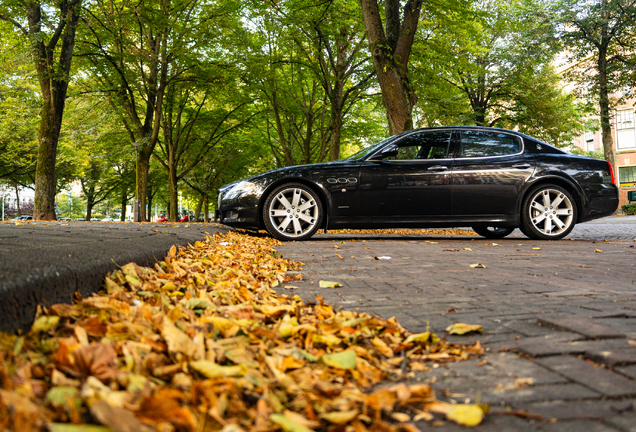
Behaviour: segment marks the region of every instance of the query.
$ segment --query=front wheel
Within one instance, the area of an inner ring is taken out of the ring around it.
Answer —
[[[523,233],[531,239],[542,240],[558,240],[568,235],[575,226],[577,217],[577,208],[574,199],[568,191],[559,186],[549,184],[547,185],[542,185],[531,191],[527,196],[522,207],[521,224],[521,229]]]
[[[514,231],[514,228],[498,227],[471,227],[477,234],[486,238],[493,239],[500,239],[506,237]]]
[[[323,215],[322,203],[315,191],[305,185],[298,183],[287,183],[273,190],[266,199],[263,209],[263,218],[266,229],[273,237],[283,241],[306,240],[315,234],[321,226]]]

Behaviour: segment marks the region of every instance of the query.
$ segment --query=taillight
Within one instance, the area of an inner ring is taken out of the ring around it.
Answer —
[[[613,169],[612,164],[608,161],[609,168],[611,176],[611,184],[615,185],[615,177]]]

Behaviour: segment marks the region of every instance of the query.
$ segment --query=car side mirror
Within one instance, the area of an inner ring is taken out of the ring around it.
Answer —
[[[371,157],[370,160],[380,160],[392,157],[396,157],[397,156],[399,151],[399,147],[397,145],[393,144],[392,144],[382,150]]]

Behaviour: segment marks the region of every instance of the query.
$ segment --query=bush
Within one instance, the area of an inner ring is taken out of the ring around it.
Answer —
[[[636,203],[631,203],[633,204],[626,204],[622,205],[621,209],[624,214],[629,215],[636,215]]]

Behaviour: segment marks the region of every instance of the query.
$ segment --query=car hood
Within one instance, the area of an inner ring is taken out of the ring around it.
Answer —
[[[231,183],[225,185],[218,189],[219,191],[223,191],[242,181],[247,181],[254,182],[265,179],[270,179],[273,177],[283,176],[294,173],[304,172],[309,170],[326,168],[341,165],[351,164],[354,161],[334,161],[332,162],[328,162],[309,164],[289,166],[276,169],[257,174],[249,177],[243,178]]]

